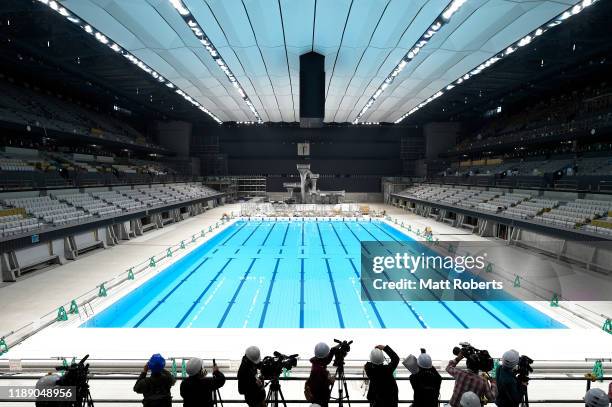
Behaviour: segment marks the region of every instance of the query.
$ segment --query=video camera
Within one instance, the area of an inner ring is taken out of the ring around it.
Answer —
[[[68,366],[58,366],[54,369],[58,371],[65,371],[64,375],[58,380],[57,385],[61,386],[74,387],[76,388],[75,401],[65,405],[70,406],[80,406],[87,405],[94,406],[90,396],[88,383],[89,377],[89,364],[84,362],[89,358],[89,354],[88,354],[77,363],[73,363]]]
[[[469,369],[475,369],[479,371],[488,372],[492,370],[494,365],[493,359],[487,350],[480,350],[472,346],[467,342],[461,342],[459,347],[453,347],[453,353],[456,357],[460,353],[465,357]]]
[[[533,372],[531,365],[534,361],[529,357],[525,355],[520,356],[517,368],[517,380],[521,383],[528,383],[529,379],[529,374]]]
[[[334,342],[339,344],[333,348],[334,356],[334,366],[338,366],[344,363],[344,359],[350,351],[351,349],[350,345],[354,342],[352,340],[350,341],[334,339]]]
[[[278,379],[284,368],[287,372],[297,365],[298,354],[290,355],[288,356],[275,351],[272,356],[265,356],[259,365],[262,376],[265,380],[271,380]]]

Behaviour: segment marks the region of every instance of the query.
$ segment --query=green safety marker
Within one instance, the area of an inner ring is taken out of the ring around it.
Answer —
[[[167,250],[166,257],[172,257],[173,253],[171,248],[169,247]]]
[[[185,359],[182,359],[181,370],[181,376],[184,380],[186,377],[186,363]]]
[[[604,323],[602,328],[606,333],[611,334],[612,334],[612,320],[610,319],[606,319],[606,320]]]
[[[0,356],[8,352],[9,348],[4,338],[0,338]]]
[[[485,272],[491,273],[492,271],[493,273],[493,265],[492,263],[488,263],[486,267],[485,268]]]
[[[209,232],[212,232],[212,226],[209,226]]]
[[[79,310],[77,302],[73,299],[71,302],[70,308],[68,312],[70,314],[79,314]]]
[[[559,307],[559,299],[557,294],[555,293],[554,293],[551,299],[550,304],[551,307]]]
[[[176,378],[177,376],[177,367],[176,360],[174,359],[172,359],[172,363],[171,372],[172,376]]]
[[[455,251],[455,247],[451,244],[449,244],[448,248],[448,252],[450,253],[454,253]]]
[[[408,231],[412,231],[412,226],[410,225],[408,225],[407,229]]]
[[[417,229],[416,231],[416,235],[419,236],[421,235],[420,229]]]
[[[215,228],[219,228],[219,223],[217,222],[216,221]]]
[[[65,308],[62,306],[60,306],[58,310],[58,312],[56,320],[59,321],[67,321],[68,319],[68,317]]]
[[[398,220],[396,219],[394,219],[394,223],[397,224],[398,224]]]
[[[401,222],[401,227],[404,227],[404,222]]]
[[[134,280],[135,278],[133,271],[133,268],[130,268],[128,271],[128,277],[127,275],[128,280]]]
[[[149,266],[152,267],[156,267],[156,264],[155,257],[151,257],[150,260]]]
[[[205,237],[205,231],[203,230],[201,230],[200,236],[203,237]]]
[[[435,240],[435,245],[438,246],[439,244],[439,240],[437,237]]]
[[[180,244],[180,248],[183,249],[185,249],[185,244],[183,240],[182,240]]]
[[[192,243],[195,243],[196,239],[195,235],[192,235]]]
[[[592,371],[593,376],[597,379],[597,380],[602,381],[604,376],[604,372],[602,362],[599,360],[597,360],[594,365]]]
[[[515,278],[513,286],[518,288],[521,287],[520,276],[517,275]]]
[[[284,368],[283,369],[283,377],[286,378],[291,377],[291,371]]]
[[[106,297],[107,295],[107,291],[104,284],[103,282],[99,287],[98,297]]]

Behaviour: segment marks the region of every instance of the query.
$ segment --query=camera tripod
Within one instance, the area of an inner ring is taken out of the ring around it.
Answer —
[[[269,384],[270,386],[266,397],[265,404],[267,406],[278,407],[281,402],[284,407],[287,407],[284,396],[281,389],[280,383],[278,378],[273,378],[275,379],[270,380]]]
[[[337,368],[334,377],[334,384],[332,384],[330,391],[332,390],[336,382],[338,382],[338,397],[333,399],[338,401],[338,406],[340,407],[344,406],[345,400],[349,407],[351,406],[347,383],[345,375],[344,366],[345,365],[344,358],[337,358],[335,364]]]
[[[223,407],[223,404],[219,389],[215,389],[217,390],[213,391],[213,405],[216,406],[221,405],[219,406]]]

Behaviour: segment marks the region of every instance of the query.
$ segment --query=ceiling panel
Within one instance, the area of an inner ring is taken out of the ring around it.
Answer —
[[[343,0],[325,1],[303,0],[182,0],[193,18],[205,32],[250,99],[264,121],[299,121],[299,55],[313,50],[325,55],[326,83],[325,121],[352,121],[387,76],[447,6],[451,0]],[[362,121],[393,121],[446,85],[580,0],[469,0],[407,66],[364,116]],[[64,0],[62,4],[174,83],[223,120],[247,121],[255,118],[236,89],[168,0]]]

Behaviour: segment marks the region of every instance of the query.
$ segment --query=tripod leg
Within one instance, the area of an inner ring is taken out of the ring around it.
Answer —
[[[351,407],[347,382],[343,376],[343,383],[345,392],[345,396],[347,401],[348,406]]]
[[[282,392],[282,389],[279,388],[279,392],[280,400],[281,400],[284,407],[287,407],[287,404],[286,404],[284,396]]]

